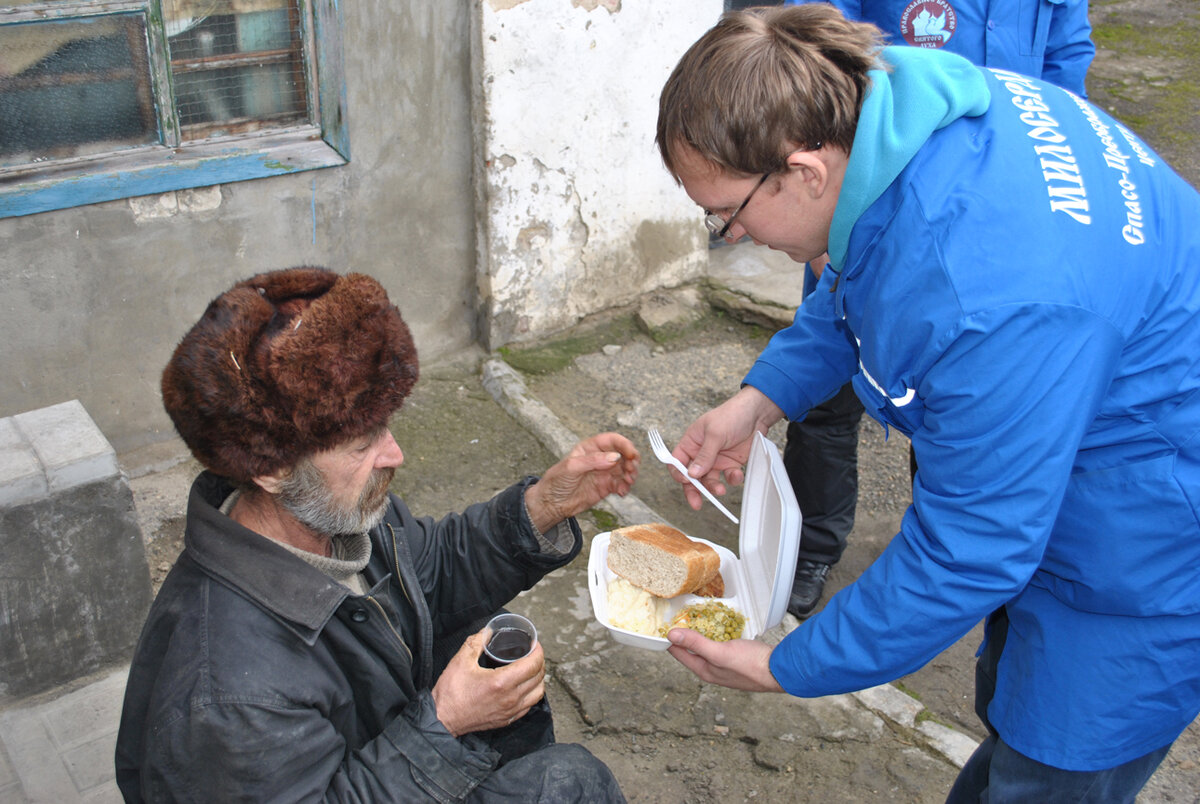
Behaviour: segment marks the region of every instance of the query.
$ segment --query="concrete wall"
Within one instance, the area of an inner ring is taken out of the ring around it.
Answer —
[[[0,220],[0,417],[78,398],[119,453],[161,441],[174,434],[159,399],[159,375],[174,346],[211,298],[237,280],[263,270],[307,263],[367,272],[381,279],[407,319],[426,363],[478,343],[491,346],[552,333],[589,313],[628,301],[644,289],[679,283],[701,272],[705,254],[698,212],[667,176],[652,146],[657,93],[678,56],[720,14],[720,0],[359,0],[342,4],[351,160],[347,166]],[[477,247],[477,223],[487,240]]]
[[[368,272],[381,280],[408,320],[425,360],[477,342],[468,5],[464,2],[413,0],[359,0],[342,4],[351,162],[341,167],[0,220],[0,416],[79,398],[119,453],[174,434],[162,408],[158,389],[161,370],[178,340],[214,296],[239,279],[263,270],[302,264]]]
[[[480,122],[480,292],[486,315],[484,339],[491,346],[535,338],[571,325],[584,315],[631,301],[647,291],[695,279],[705,271],[707,238],[695,207],[667,175],[653,143],[659,91],[683,51],[716,21],[723,8],[722,0],[486,0],[478,8],[477,118]]]

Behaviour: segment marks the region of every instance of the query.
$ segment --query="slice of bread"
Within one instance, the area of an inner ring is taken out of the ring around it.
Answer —
[[[659,597],[669,598],[705,589],[707,594],[723,595],[723,580],[718,585],[713,581],[719,577],[720,557],[711,546],[692,540],[675,528],[658,522],[621,528],[611,531],[606,563],[610,570],[634,585]]]

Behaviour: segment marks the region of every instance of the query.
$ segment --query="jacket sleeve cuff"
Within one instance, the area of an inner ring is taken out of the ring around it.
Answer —
[[[494,770],[499,760],[499,754],[480,739],[469,734],[457,739],[448,732],[437,717],[436,707],[428,690],[421,692],[409,706],[385,728],[384,735],[408,762],[415,782],[428,792],[435,800],[459,800],[467,795]]]
[[[782,410],[789,421],[801,421],[809,410],[821,401],[813,399],[798,388],[791,377],[766,361],[758,360],[742,381],[742,386],[750,385],[760,391]]]
[[[582,546],[582,532],[576,519],[572,517],[562,521],[547,534],[541,534],[534,526],[525,507],[525,490],[539,479],[534,476],[527,476],[495,497],[492,502],[493,512],[499,532],[516,532],[518,545],[533,565],[552,569],[566,564],[577,556]]]
[[[524,485],[520,496],[522,503],[522,513],[525,521],[534,535],[543,553],[559,556],[568,554],[573,546],[576,535],[571,525],[578,525],[572,517],[561,521],[552,527],[549,533],[543,534],[533,522],[525,502],[527,485]]]

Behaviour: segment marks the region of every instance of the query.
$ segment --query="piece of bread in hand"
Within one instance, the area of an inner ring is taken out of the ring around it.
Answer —
[[[652,523],[621,528],[611,531],[606,563],[610,570],[634,585],[659,597],[669,598],[688,593],[723,596],[724,584],[719,575],[720,557],[712,547],[702,542],[693,541],[677,529],[661,523]],[[700,588],[712,591],[699,592]]]

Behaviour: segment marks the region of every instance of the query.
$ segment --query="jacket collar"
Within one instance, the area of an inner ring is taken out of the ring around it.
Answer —
[[[339,606],[350,594],[348,589],[267,538],[242,526],[220,511],[220,506],[235,487],[223,478],[205,470],[195,479],[190,493],[185,538],[185,551],[204,571],[266,610],[311,645]]]

